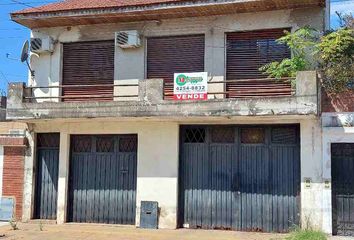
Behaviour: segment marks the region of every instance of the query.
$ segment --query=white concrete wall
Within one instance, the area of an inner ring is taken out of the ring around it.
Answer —
[[[322,158],[321,127],[319,120],[303,120],[300,125],[301,159],[301,221],[302,227],[311,227],[319,229],[322,229],[322,219],[324,210],[322,204],[323,181],[322,176]],[[306,180],[310,181],[308,187],[306,183]]]
[[[134,80],[146,78],[146,38],[154,36],[164,36],[194,34],[205,34],[205,70],[214,81],[219,80],[223,80],[225,76],[225,33],[239,31],[278,28],[289,28],[296,29],[302,26],[309,25],[322,30],[324,26],[325,9],[318,7],[306,9],[270,11],[253,13],[248,13],[220,16],[163,20],[158,23],[156,21],[133,23],[123,23],[51,28],[34,29],[31,36],[38,37],[49,35],[58,42],[55,46],[55,50],[53,54],[41,54],[40,56],[32,55],[30,63],[35,71],[35,77],[29,80],[30,85],[40,86],[57,85],[61,82],[62,54],[62,47],[61,43],[70,42],[114,39],[114,32],[121,30],[129,30],[136,29],[141,31],[142,37],[142,47],[135,49],[122,49],[117,47],[115,53],[115,67],[114,76],[115,80]],[[35,96],[58,96],[59,92],[57,89],[45,90],[36,89]]]

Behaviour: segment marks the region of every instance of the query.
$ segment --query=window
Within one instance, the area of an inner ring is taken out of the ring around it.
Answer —
[[[297,132],[295,127],[274,127],[276,128],[272,128],[271,135],[272,143],[279,144],[295,144],[297,136],[296,133]]]
[[[63,43],[63,85],[69,86],[62,89],[62,95],[64,96],[63,101],[67,101],[71,102],[76,101],[104,101],[113,100],[113,88],[112,86],[114,82],[114,41],[108,41],[77,42],[69,43]],[[100,95],[100,97],[90,98],[92,97],[79,97],[83,95]],[[88,86],[83,87],[71,86],[73,85],[97,85],[92,87]],[[96,86],[98,85],[110,85],[108,86]]]
[[[205,135],[206,137],[205,129],[203,128],[192,128],[190,129],[186,129],[185,133],[184,142],[187,143],[204,143],[205,141]]]
[[[186,35],[182,36],[152,37],[147,39],[147,78],[163,78],[165,83],[164,90],[165,94],[168,94],[167,98],[171,100],[173,92],[173,77],[174,73],[193,72],[204,72],[204,63],[205,41],[204,35]]]
[[[98,136],[96,139],[96,152],[114,152],[114,137],[110,136]]]
[[[231,127],[215,127],[211,129],[211,138],[213,143],[234,143],[235,135],[235,129]]]
[[[92,146],[92,138],[91,136],[81,135],[77,135],[72,137],[72,146],[73,152],[91,152]]]
[[[60,134],[58,133],[38,133],[37,136],[37,147],[40,148],[58,148],[59,146],[60,138]]]
[[[226,37],[226,80],[262,79],[267,77],[258,69],[268,63],[275,61],[280,61],[286,58],[290,58],[291,54],[290,49],[284,44],[280,44],[275,41],[277,39],[284,35],[284,29],[271,29],[265,30],[227,33]],[[229,93],[228,98],[239,97],[270,96],[279,95],[279,82],[272,80],[266,81],[241,81],[227,82],[226,89]],[[292,95],[291,83],[280,85],[282,95]]]
[[[122,152],[136,152],[137,150],[137,139],[136,135],[127,135],[125,136],[121,136],[119,139],[119,151]]]
[[[265,143],[265,129],[263,128],[242,128],[241,131],[241,143],[246,144],[261,144]]]

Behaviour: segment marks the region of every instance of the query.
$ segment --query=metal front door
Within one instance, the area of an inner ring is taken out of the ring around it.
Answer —
[[[44,133],[40,134],[37,134],[37,164],[36,185],[34,219],[56,219],[57,205],[57,193],[58,179],[59,157],[59,133]]]
[[[102,223],[123,224],[135,224],[136,192],[137,164],[137,135],[76,135],[71,137],[71,150],[69,200],[69,221],[76,222]]]
[[[354,236],[354,167],[354,143],[334,143],[331,145],[332,177],[332,204],[333,234],[336,235],[350,236]]]
[[[230,229],[246,231],[287,232],[290,227],[299,223],[300,166],[299,130],[297,125],[275,126],[182,126],[181,131],[179,222],[181,226],[192,228],[219,229]]]

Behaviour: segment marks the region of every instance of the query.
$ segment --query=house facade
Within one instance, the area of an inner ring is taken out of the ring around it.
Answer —
[[[351,207],[352,181],[352,163],[354,156],[354,118],[353,111],[354,93],[353,89],[349,85],[349,90],[341,93],[329,93],[322,91],[322,112],[321,116],[322,132],[322,137],[323,177],[327,183],[331,183],[324,192],[324,196],[332,196],[332,200],[327,197],[328,201],[325,203],[328,209],[332,209],[331,214],[331,218],[324,219],[324,225],[333,230],[333,234],[338,235],[352,235],[352,227],[350,219],[351,215],[349,208]]]
[[[327,165],[322,156],[327,151],[321,146],[326,137],[322,132],[324,114],[321,119],[321,92],[318,74],[314,72],[299,72],[295,79],[270,79],[257,70],[264,64],[292,56],[288,48],[275,42],[286,31],[294,31],[303,26],[311,26],[322,31],[327,27],[327,2],[320,0],[294,1],[277,0],[273,1],[168,1],[160,0],[125,3],[68,0],[64,2],[16,12],[11,15],[13,20],[31,29],[31,55],[29,60],[33,73],[27,84],[13,83],[9,85],[7,118],[26,123],[28,128],[29,156],[25,158],[24,194],[22,220],[49,219],[58,223],[73,222],[104,223],[139,225],[141,201],[155,201],[159,204],[159,228],[181,228],[228,229],[246,231],[285,232],[294,225],[311,225],[332,234],[331,179]],[[174,73],[196,73],[207,72],[207,100],[173,100]],[[134,47],[126,48],[126,43],[133,39]],[[123,45],[118,39],[128,39]]]

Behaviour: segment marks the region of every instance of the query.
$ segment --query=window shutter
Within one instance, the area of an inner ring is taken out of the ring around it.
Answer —
[[[284,30],[290,30],[288,29],[270,29],[264,30],[227,33],[226,37],[227,41],[226,62],[226,80],[257,79],[265,78],[268,77],[258,70],[259,68],[268,63],[275,61],[281,61],[282,59],[291,57],[290,49],[286,45],[277,43],[276,40],[284,35]],[[227,91],[230,91],[229,97],[244,97],[263,96],[286,95],[291,95],[291,84],[282,83],[271,80],[270,81],[232,82],[226,84]]]
[[[205,44],[204,35],[188,35],[186,36],[153,37],[147,39],[147,78],[164,78],[165,83],[169,83],[165,88],[165,94],[173,94],[173,77],[174,73],[183,72],[204,72],[204,54]],[[171,96],[166,98],[171,98]]]
[[[63,78],[62,85],[86,85],[109,84],[109,86],[97,87],[98,86],[86,87],[67,87],[62,89],[62,95],[69,98],[63,98],[63,101],[91,101],[89,100],[98,101],[106,101],[113,100],[114,67],[114,41],[95,41],[93,42],[87,42],[65,43],[63,45]],[[93,96],[92,98],[88,97],[73,97],[78,95],[89,95]],[[95,98],[94,95],[109,95],[106,97]]]

